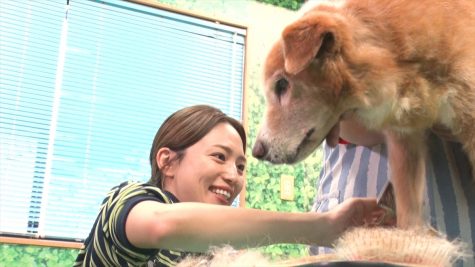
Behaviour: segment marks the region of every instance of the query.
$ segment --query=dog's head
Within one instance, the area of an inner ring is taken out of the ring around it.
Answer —
[[[349,113],[365,104],[367,91],[359,79],[366,75],[367,69],[366,63],[358,62],[348,22],[325,11],[306,12],[305,15],[285,28],[280,39],[273,47],[267,56],[264,68],[264,90],[266,101],[266,110],[265,117],[253,149],[253,156],[274,163],[294,163],[305,158],[319,146],[325,138],[331,144],[336,144],[339,136],[338,127],[338,122],[343,115]]]

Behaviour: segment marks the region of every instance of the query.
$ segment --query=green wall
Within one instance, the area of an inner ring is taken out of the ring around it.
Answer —
[[[0,266],[8,267],[12,267],[16,266],[20,267],[41,266],[46,266],[50,267],[55,266],[72,266],[77,255],[77,251],[78,250],[38,246],[15,245],[7,244],[0,244]]]
[[[295,16],[295,12],[285,9],[261,3],[251,0],[155,0],[160,3],[174,8],[241,25],[246,26],[248,30],[247,38],[246,79],[246,89],[245,107],[247,126],[247,130],[249,137],[247,156],[248,161],[246,195],[246,206],[259,209],[270,210],[305,212],[310,209],[315,195],[315,185],[318,174],[321,168],[321,154],[318,150],[313,155],[303,162],[292,166],[286,165],[277,166],[258,161],[250,155],[262,116],[264,108],[264,100],[261,90],[261,66],[266,53],[286,23]],[[0,244],[0,265],[11,266],[71,266],[76,256],[78,250],[32,246]],[[291,245],[275,245],[259,249],[274,258],[285,257],[298,257],[306,254],[305,246]],[[294,201],[280,200],[280,178],[282,174],[295,176],[295,196]]]

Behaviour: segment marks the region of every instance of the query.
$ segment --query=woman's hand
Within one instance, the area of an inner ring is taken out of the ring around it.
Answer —
[[[370,227],[379,225],[382,221],[387,211],[383,208],[379,207],[375,198],[352,198],[346,200],[333,209],[327,212],[328,219],[331,226],[330,231],[331,232],[330,239],[333,239],[332,243],[344,233],[349,227],[366,226]]]

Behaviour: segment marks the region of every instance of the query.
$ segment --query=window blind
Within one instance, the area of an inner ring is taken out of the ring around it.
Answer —
[[[0,78],[1,97],[0,120],[1,139],[0,174],[0,189],[11,193],[5,196],[0,190],[0,213],[8,212],[18,217],[14,223],[0,221],[0,231],[59,238],[83,239],[87,236],[106,192],[113,186],[125,180],[148,180],[150,173],[148,156],[155,132],[166,117],[179,108],[194,104],[209,104],[218,107],[239,120],[242,116],[243,77],[246,30],[124,1],[69,1],[68,5],[61,1],[50,2],[54,8],[32,2],[27,13],[23,4],[2,4],[1,50],[2,60]],[[26,21],[20,29],[36,37],[26,39],[8,22],[19,17]],[[18,60],[22,48],[36,53],[23,61]],[[10,203],[17,199],[23,208],[21,212]],[[4,17],[3,12],[10,14],[10,19]],[[37,14],[33,21],[31,14]]]
[[[39,216],[39,208],[41,204],[41,193],[45,176],[46,158],[48,148],[50,121],[53,104],[58,56],[61,30],[65,12],[65,1],[51,1],[44,3],[32,1],[2,1],[0,3],[0,231],[26,234],[36,232]]]

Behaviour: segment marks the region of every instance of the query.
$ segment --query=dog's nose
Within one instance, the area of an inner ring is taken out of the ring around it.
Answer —
[[[252,153],[253,156],[258,159],[261,159],[266,156],[267,152],[267,148],[263,142],[257,140],[253,148]]]

